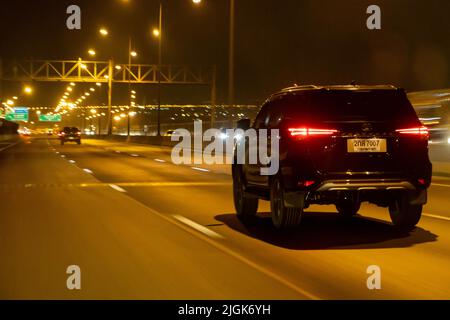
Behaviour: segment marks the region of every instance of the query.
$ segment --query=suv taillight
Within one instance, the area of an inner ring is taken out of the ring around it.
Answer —
[[[417,127],[413,128],[401,129],[396,130],[396,132],[401,134],[404,135],[414,135],[418,136],[427,137],[429,136],[429,130],[428,128],[423,126],[424,127]]]
[[[337,133],[339,131],[332,129],[326,129],[306,128],[289,128],[288,130],[291,136],[297,138],[313,136],[331,136]]]

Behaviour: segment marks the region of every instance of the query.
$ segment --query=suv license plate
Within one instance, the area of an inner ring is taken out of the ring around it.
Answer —
[[[387,153],[387,143],[386,139],[347,139],[347,149],[349,153]]]

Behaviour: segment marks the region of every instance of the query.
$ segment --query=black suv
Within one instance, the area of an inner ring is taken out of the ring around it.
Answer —
[[[240,219],[249,222],[256,215],[259,199],[271,201],[272,221],[276,228],[294,227],[300,223],[303,211],[312,204],[335,205],[342,217],[350,217],[357,214],[362,202],[369,202],[389,209],[393,225],[410,230],[420,221],[423,206],[427,201],[427,188],[431,185],[432,167],[428,154],[428,129],[421,124],[404,90],[389,86],[301,86],[285,89],[268,98],[253,124],[247,118],[238,122],[238,129],[279,129],[279,169],[277,175],[265,176],[260,174],[261,164],[237,164],[233,164],[233,183],[235,208]],[[248,158],[248,139],[240,139],[246,145],[245,149]]]
[[[61,144],[62,145],[63,145],[67,142],[76,142],[79,146],[81,143],[81,132],[78,128],[74,127],[66,127],[58,134]]]

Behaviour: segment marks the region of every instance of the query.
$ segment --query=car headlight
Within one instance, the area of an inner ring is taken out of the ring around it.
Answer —
[[[229,135],[228,137],[228,134],[224,133],[221,133],[219,136],[220,139],[224,140],[228,139]]]
[[[450,136],[447,141],[448,143],[449,145],[450,143]]]

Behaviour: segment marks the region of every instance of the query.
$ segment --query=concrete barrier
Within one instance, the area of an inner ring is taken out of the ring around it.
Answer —
[[[14,140],[18,139],[19,136],[17,135],[13,135],[9,134],[5,135],[6,134],[0,134],[0,142],[10,141],[14,141]]]
[[[446,144],[440,145],[430,145],[430,158],[433,164],[433,173],[434,175],[450,177],[450,145]]]

